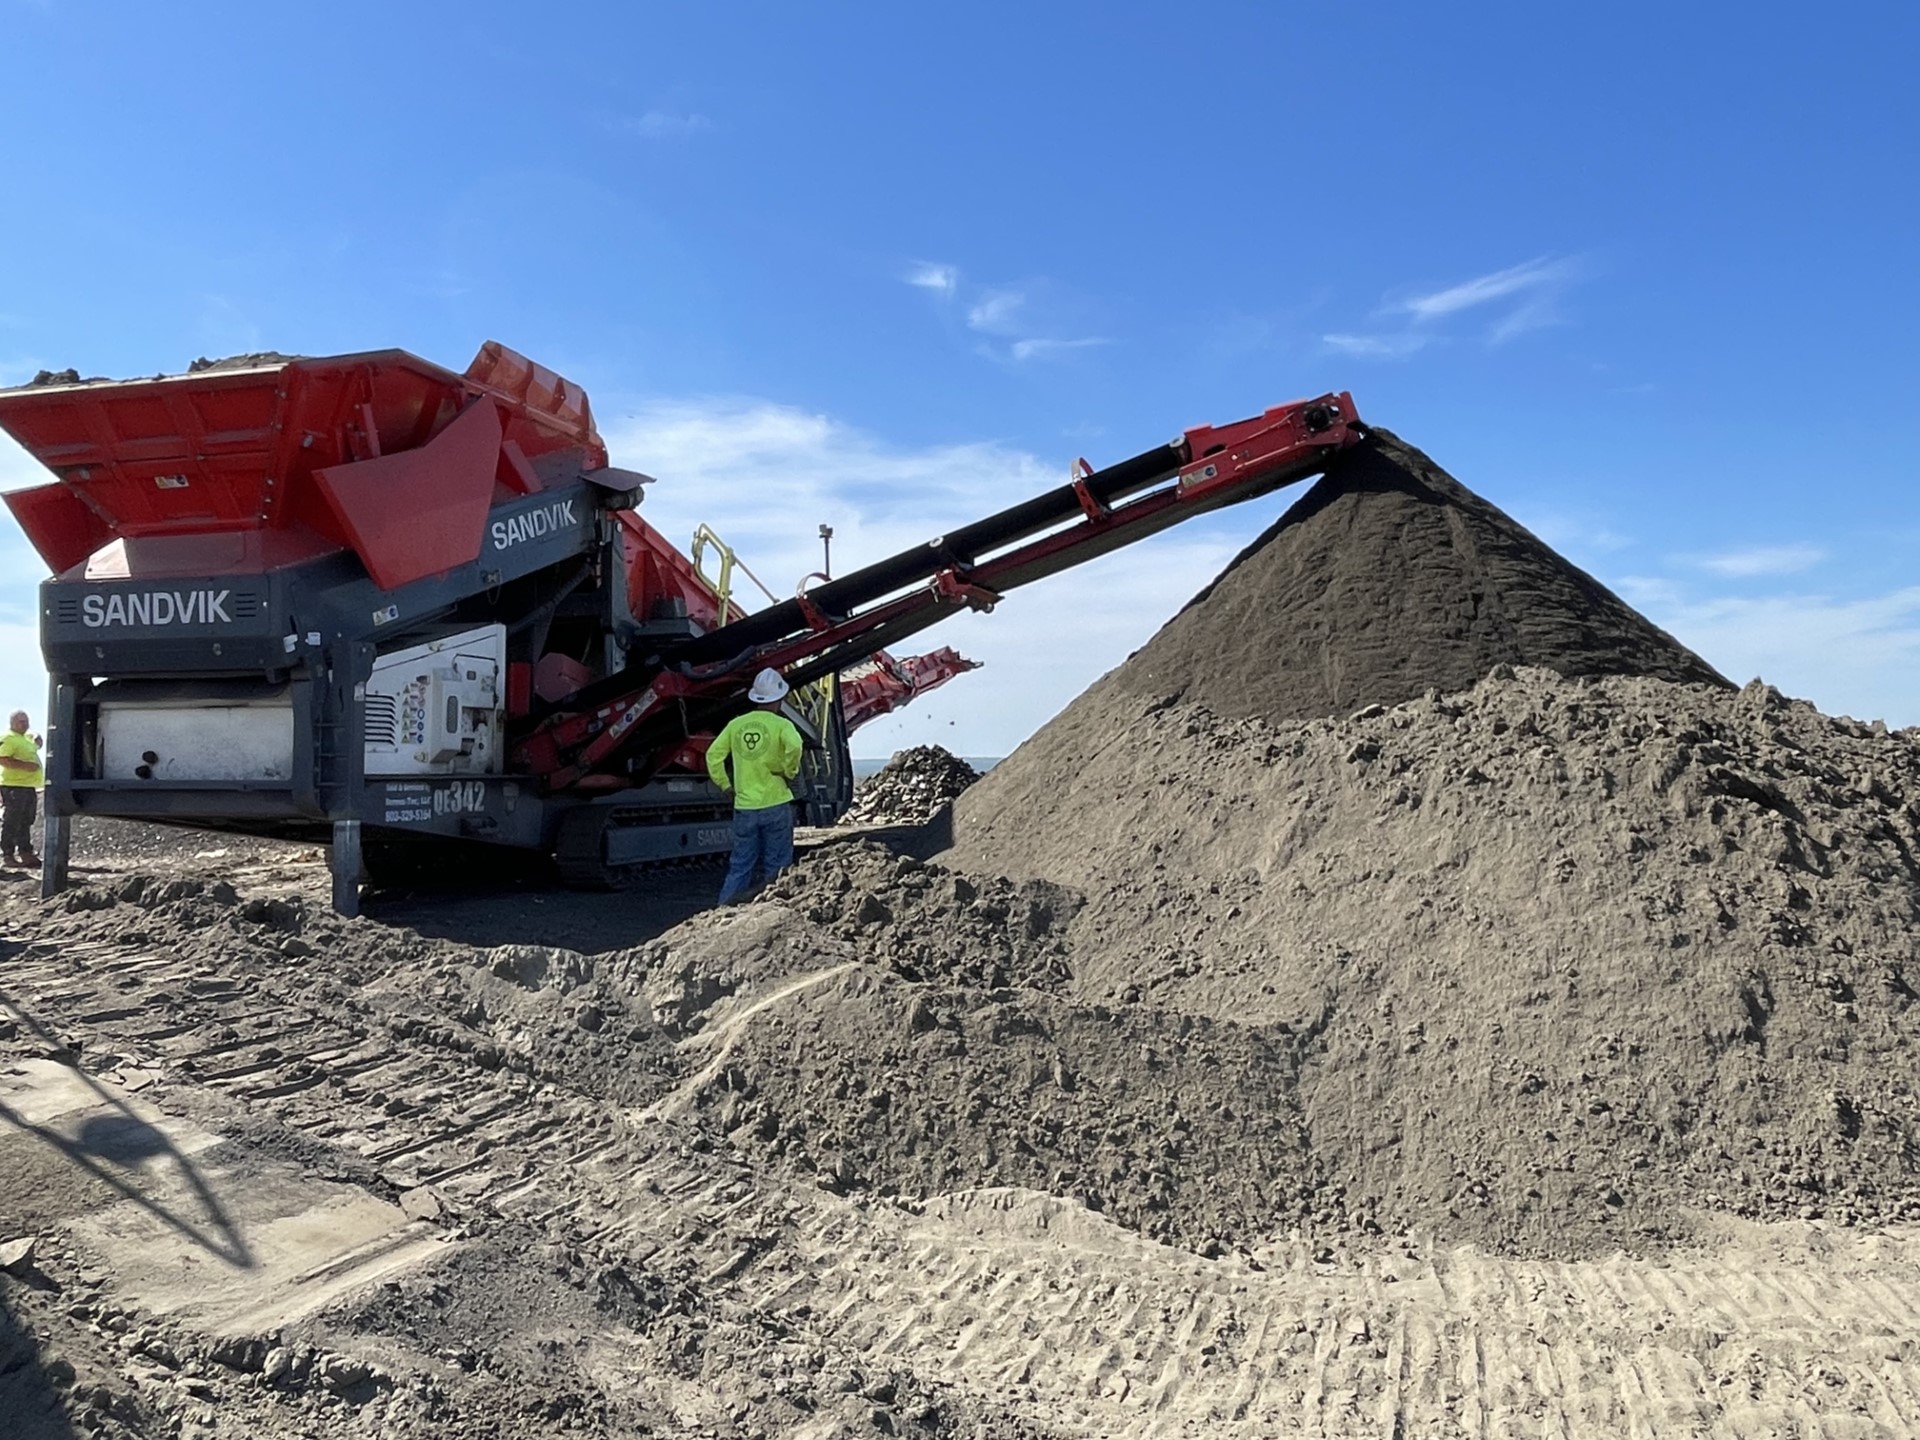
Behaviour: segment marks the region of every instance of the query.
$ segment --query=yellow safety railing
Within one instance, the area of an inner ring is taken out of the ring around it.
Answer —
[[[692,561],[699,578],[715,592],[719,601],[718,613],[723,621],[730,613],[733,574],[736,569],[748,577],[771,604],[777,599],[771,591],[745,563],[739,560],[737,553],[708,525],[702,522],[694,533],[691,550]],[[703,563],[704,552],[710,547],[719,555],[719,572],[717,577],[709,575]]]

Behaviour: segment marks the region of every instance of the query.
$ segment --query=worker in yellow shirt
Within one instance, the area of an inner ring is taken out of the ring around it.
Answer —
[[[28,734],[29,716],[25,711],[16,711],[10,716],[8,732],[0,740],[0,849],[6,866],[40,864],[32,845],[32,828],[36,817],[37,793],[43,778],[39,737]]]
[[[753,884],[759,871],[769,881],[793,863],[793,795],[790,783],[798,774],[802,751],[801,733],[778,709],[790,688],[777,671],[764,668],[756,677],[748,695],[755,708],[731,720],[714,739],[707,752],[707,767],[712,782],[734,795],[731,859],[718,901],[721,905],[732,904]]]

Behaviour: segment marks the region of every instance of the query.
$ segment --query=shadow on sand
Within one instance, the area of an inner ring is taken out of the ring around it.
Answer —
[[[402,885],[372,888],[362,896],[362,914],[368,919],[424,936],[477,947],[516,944],[555,946],[591,954],[641,945],[714,905],[723,873],[723,858],[648,871],[629,888],[615,891],[571,890],[561,887],[537,857],[528,857],[525,874],[443,875]]]
[[[71,1165],[134,1204],[216,1258],[236,1268],[250,1268],[254,1262],[249,1247],[204,1177],[164,1134],[132,1110],[124,1098],[85,1073],[80,1057],[10,994],[0,988],[0,1002],[18,1016],[23,1029],[41,1043],[47,1055],[60,1057],[97,1099],[104,1112],[89,1115],[72,1136],[31,1120],[0,1100],[0,1122],[61,1153]],[[154,1165],[173,1172],[193,1198],[195,1214],[182,1213],[148,1192],[157,1189],[146,1173]],[[6,954],[17,947],[0,942],[0,967]]]
[[[14,1297],[31,1282],[0,1276],[0,1433],[12,1440],[69,1440],[77,1434],[69,1418],[62,1389],[48,1371],[38,1343],[16,1315]]]
[[[425,936],[478,947],[512,944],[548,945],[592,954],[642,945],[714,906],[725,868],[725,856],[645,871],[628,890],[583,891],[563,889],[539,860],[527,857],[518,866],[418,878],[406,885],[371,889],[363,898],[363,916]],[[951,805],[923,824],[801,831],[797,838],[797,860],[803,867],[810,852],[838,844],[869,841],[921,860],[932,859],[953,846]]]

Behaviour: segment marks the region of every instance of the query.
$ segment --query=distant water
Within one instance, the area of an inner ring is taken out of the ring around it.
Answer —
[[[856,778],[862,778],[874,774],[883,769],[892,757],[891,755],[884,757],[853,757],[853,767]],[[984,773],[1006,757],[960,756],[977,771]]]

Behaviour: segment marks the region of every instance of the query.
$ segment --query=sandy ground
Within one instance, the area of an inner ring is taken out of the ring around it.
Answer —
[[[655,944],[714,875],[683,876],[684,892],[587,897],[531,890],[502,901],[496,931],[459,892],[377,900],[358,923],[312,919],[325,881],[316,854],[198,857],[192,885],[231,886],[232,896],[105,898],[154,859],[97,860],[85,908],[55,909],[8,889],[0,1087],[0,1215],[41,1244],[23,1274],[0,1280],[12,1434],[1199,1435],[1906,1435],[1920,1429],[1920,1230],[1699,1217],[1696,1244],[1656,1257],[1526,1262],[1417,1235],[1275,1234],[1209,1256],[1160,1243],[1041,1187],[965,1187],[921,1195],[837,1194],[706,1118],[701,1099],[752,1038],[824,990],[883,973],[854,953],[815,969],[790,947],[765,977],[689,1001],[666,981],[701,970],[698,949],[764,954],[793,911],[772,900],[721,916],[642,973],[616,963]],[[576,1010],[556,932],[517,950],[549,912],[579,961],[648,1016],[607,1056],[570,1058],[537,1032]],[[491,1054],[459,1030],[476,999],[510,1013],[493,986],[519,997],[525,1042]],[[180,923],[253,906],[246,940],[160,948]]]

